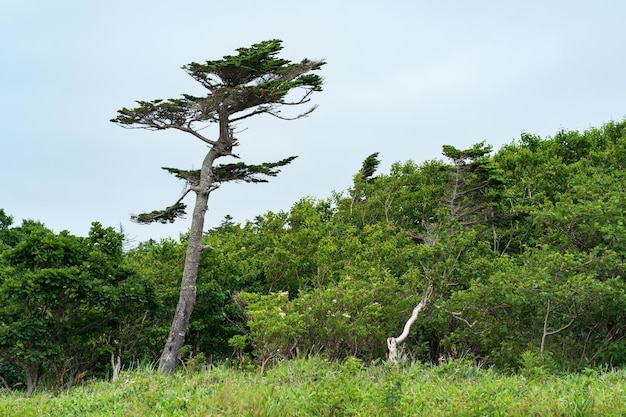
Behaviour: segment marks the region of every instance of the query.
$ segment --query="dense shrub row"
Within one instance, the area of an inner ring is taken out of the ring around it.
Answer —
[[[465,150],[444,146],[445,160],[395,163],[389,173],[376,175],[377,155],[367,158],[350,189],[323,200],[303,198],[288,211],[261,215],[245,224],[235,224],[227,217],[220,226],[205,233],[204,241],[215,249],[202,254],[197,302],[181,362],[232,359],[242,367],[267,364],[299,355],[322,355],[330,359],[359,358],[367,363],[385,357],[387,337],[397,335],[427,286],[435,288],[429,304],[416,322],[402,353],[407,357],[436,364],[443,358],[465,358],[506,370],[519,370],[528,354],[550,359],[554,370],[576,370],[591,366],[623,366],[626,362],[626,290],[624,259],[626,252],[626,192],[626,122],[612,123],[583,132],[563,131],[544,139],[529,134],[495,152],[482,143]],[[118,365],[155,361],[165,340],[178,294],[186,237],[145,242],[125,251],[122,234],[94,223],[88,238],[53,232],[33,220],[13,226],[11,217],[0,211],[0,374],[9,386],[72,385],[88,375],[111,376]]]

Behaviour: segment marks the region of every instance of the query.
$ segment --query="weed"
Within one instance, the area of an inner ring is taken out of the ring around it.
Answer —
[[[148,366],[122,372],[117,380],[111,382],[97,381],[65,391],[52,392],[40,391],[27,399],[22,392],[0,392],[0,415],[13,416],[188,416],[193,417],[216,416],[336,416],[354,415],[367,416],[411,416],[418,415],[441,416],[523,416],[530,415],[553,416],[621,416],[626,402],[626,370],[586,370],[579,374],[557,376],[546,373],[542,363],[533,362],[538,359],[528,355],[523,361],[526,375],[504,375],[470,365],[467,361],[449,361],[435,368],[415,363],[395,367],[381,362],[366,367],[359,359],[349,359],[342,363],[328,361],[320,358],[300,359],[282,362],[263,373],[241,371],[225,365],[198,366],[195,371],[179,372],[166,377]]]

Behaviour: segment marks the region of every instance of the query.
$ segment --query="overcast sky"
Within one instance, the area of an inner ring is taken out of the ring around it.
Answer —
[[[483,140],[497,148],[527,132],[549,137],[561,129],[583,130],[626,117],[626,36],[624,32],[626,5],[625,1],[476,0],[316,1],[96,0],[4,0],[0,14],[0,154],[0,206],[19,223],[24,217],[42,221],[56,232],[66,229],[77,235],[86,235],[92,221],[123,228],[136,241],[178,236],[189,228],[189,217],[170,225],[137,225],[130,222],[129,215],[163,208],[177,200],[184,185],[159,167],[198,168],[207,149],[203,143],[184,133],[124,129],[110,122],[119,108],[133,106],[135,100],[177,97],[184,93],[200,95],[203,89],[179,67],[189,63],[217,59],[242,47],[273,38],[283,39],[284,59],[325,59],[328,63],[320,73],[325,79],[324,91],[312,97],[319,108],[307,119],[288,122],[265,116],[240,124],[238,153],[246,163],[273,161],[292,155],[300,156],[267,185],[228,184],[212,194],[205,227],[216,227],[228,213],[240,224],[268,211],[288,210],[301,197],[323,198],[348,188],[362,161],[373,152],[380,152],[381,172],[386,173],[393,162],[412,160],[418,162],[440,157],[443,144],[464,148]]]

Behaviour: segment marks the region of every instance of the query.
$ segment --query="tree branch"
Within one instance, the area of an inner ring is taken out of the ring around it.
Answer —
[[[132,215],[131,220],[138,223],[148,224],[154,222],[166,223],[168,222],[173,223],[175,219],[184,215],[186,206],[181,202],[191,190],[194,187],[191,187],[186,189],[178,200],[172,205],[163,210],[155,210],[149,213],[144,213],[137,215]]]
[[[568,324],[558,329],[553,331],[549,331],[545,333],[546,336],[553,335],[558,333],[568,328],[573,324],[577,317],[573,317]]]
[[[288,121],[300,119],[306,117],[311,113],[317,108],[317,105],[312,107],[309,110],[294,117],[289,117],[279,116],[277,113],[269,111],[267,113],[279,119],[284,120],[288,120]]]
[[[6,380],[5,378],[0,375],[0,379],[6,388],[10,393],[14,393],[13,392],[10,386]]]
[[[411,317],[407,321],[405,325],[402,333],[397,337],[389,337],[387,341],[389,353],[389,362],[393,363],[397,363],[397,345],[403,343],[409,335],[410,329],[413,324],[416,320],[419,313],[426,305],[433,291],[433,286],[430,282],[423,295],[421,300],[418,304],[413,310]]]
[[[552,310],[551,305],[551,300],[548,300],[547,309],[544,321],[543,331],[540,349],[540,353],[542,354],[544,353],[546,341],[548,336],[556,334],[568,328],[573,324],[577,317],[576,313],[568,324],[564,326],[559,329],[552,331],[547,331],[550,314]]]
[[[267,106],[269,107],[260,107],[253,111],[247,114],[233,118],[229,120],[234,123],[235,122],[251,117],[255,115],[266,113],[270,111],[271,107]]]
[[[206,143],[214,147],[217,143],[217,141],[210,140],[206,138],[195,130],[191,128],[188,123],[188,126],[173,126],[173,129],[174,128],[181,131],[192,134],[192,135]]]
[[[450,312],[451,315],[455,318],[465,323],[468,327],[472,328],[477,322],[476,320],[472,323],[470,324],[467,320],[462,317],[462,313],[460,312]]]
[[[233,118],[232,117],[231,122],[236,122],[250,117],[256,115],[260,114],[267,113],[282,120],[294,120],[299,119],[305,117],[312,112],[319,106],[314,106],[307,111],[297,116],[290,118],[279,116],[273,110],[276,106],[276,104],[283,106],[283,105],[290,106],[295,106],[310,102],[309,96],[313,94],[314,90],[308,90],[302,97],[300,100],[292,102],[285,102],[273,103],[267,106],[260,106],[255,110],[247,114]]]

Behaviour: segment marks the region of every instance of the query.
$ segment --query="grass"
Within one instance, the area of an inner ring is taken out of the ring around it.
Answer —
[[[490,370],[479,369],[466,363],[451,362],[437,367],[417,364],[397,368],[382,364],[366,367],[355,359],[339,364],[314,358],[289,361],[270,369],[263,376],[257,371],[241,372],[222,365],[196,372],[180,372],[168,377],[147,369],[124,372],[116,382],[92,381],[66,391],[54,393],[40,390],[28,399],[19,393],[0,392],[0,416],[288,416],[597,416],[626,416],[626,370],[603,372],[593,370],[559,377],[542,374],[536,377],[502,375]]]

